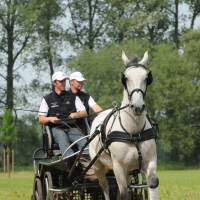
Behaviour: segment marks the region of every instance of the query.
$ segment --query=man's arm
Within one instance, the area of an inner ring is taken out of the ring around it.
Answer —
[[[76,111],[78,112],[72,113],[69,115],[71,119],[72,118],[82,116],[87,116],[87,113],[85,107],[82,102],[78,96],[76,96],[75,103]]]
[[[87,116],[87,112],[84,110],[82,110],[82,111],[74,113],[72,113],[69,115],[71,119],[72,118],[82,116]]]
[[[88,104],[91,109],[96,113],[97,112],[99,112],[103,110],[94,100],[90,95],[89,101],[88,99]]]
[[[91,107],[92,109],[95,113],[98,112],[102,111],[103,109],[97,104],[95,104]]]
[[[43,115],[40,115],[39,118],[39,123],[44,124],[49,123],[50,122],[55,123],[55,120],[60,120],[56,117],[47,117]]]
[[[47,117],[48,112],[49,108],[44,98],[43,98],[41,103],[38,115],[39,115],[39,123],[44,124],[48,123],[49,122],[55,123],[56,122],[54,121],[59,119],[56,117]]]

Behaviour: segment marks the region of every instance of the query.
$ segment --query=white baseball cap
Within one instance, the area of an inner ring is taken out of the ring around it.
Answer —
[[[69,79],[72,80],[76,79],[78,81],[86,81],[88,80],[84,78],[82,74],[83,73],[78,72],[74,72],[70,75]]]
[[[52,76],[52,81],[58,80],[62,81],[61,80],[65,79],[69,80],[69,78],[67,78],[63,72],[59,71],[57,72],[55,72]]]

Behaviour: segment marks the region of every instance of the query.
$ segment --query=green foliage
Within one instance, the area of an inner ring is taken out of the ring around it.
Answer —
[[[116,45],[114,42],[105,47],[98,49],[98,51],[91,51],[88,49],[81,51],[75,59],[68,63],[68,67],[74,70],[79,71],[89,80],[84,83],[86,90],[103,108],[105,108],[111,105],[114,100],[120,103],[122,99],[122,95],[123,87],[120,81],[121,76],[121,72],[124,68],[123,62],[121,58],[121,53],[123,49],[128,53],[129,57],[132,53],[136,52],[142,57],[145,51],[147,50],[148,42],[140,40],[132,40],[128,41],[124,41],[121,45]]]
[[[1,128],[0,126],[0,140],[2,140],[4,144],[8,145],[13,142],[13,141],[17,136],[17,131],[15,127],[14,118],[12,111],[13,110],[7,109],[5,109],[4,112],[3,117],[2,115],[3,119],[3,124]],[[9,152],[9,149],[6,150]]]
[[[126,52],[127,56],[130,57],[132,53],[136,53],[142,58],[145,51],[149,50],[149,58],[147,66],[153,73],[154,80],[152,85],[149,86],[145,100],[149,114],[157,119],[159,123],[161,131],[158,136],[158,158],[165,160],[185,160],[196,164],[199,162],[198,154],[193,154],[198,151],[200,133],[199,124],[196,116],[199,109],[199,73],[199,68],[195,61],[199,60],[198,53],[198,48],[194,49],[193,62],[189,62],[190,58],[170,44],[153,45],[146,40],[128,40],[116,45],[115,43],[111,43],[107,46],[99,49],[96,51],[82,50],[76,58],[69,63],[69,68],[81,72],[89,80],[84,83],[86,91],[91,94],[101,107],[105,108],[111,105],[113,101],[121,102],[123,87],[121,81],[121,72],[124,68],[121,56],[122,49]],[[197,42],[190,42],[198,47]]]
[[[16,139],[14,141],[12,147],[15,151],[15,164],[18,166],[27,166],[32,165],[33,162],[32,159],[33,152],[38,148],[42,147],[42,133],[40,125],[38,122],[38,118],[33,115],[25,115],[20,118],[16,125],[16,129],[18,130],[18,135]]]
[[[84,47],[92,49],[97,48],[107,43],[107,37],[106,37],[108,32],[112,32],[112,30],[109,26],[109,20],[111,20],[113,14],[112,9],[112,1],[110,2],[106,0],[101,1],[87,0],[77,1],[79,0],[71,0],[73,1],[68,1],[67,6],[68,10],[67,11],[70,15],[70,22],[67,29],[66,30],[66,38],[70,43],[73,48],[74,46],[74,50],[77,51],[77,47],[79,50],[79,47]]]

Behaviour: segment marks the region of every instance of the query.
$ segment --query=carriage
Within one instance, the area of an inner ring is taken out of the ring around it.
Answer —
[[[84,154],[80,155],[80,150],[79,152],[75,144],[79,141],[74,142],[71,146],[75,152],[74,154],[66,158],[64,158],[61,156],[58,144],[54,142],[52,135],[48,126],[43,126],[43,147],[36,149],[33,155],[34,169],[34,180],[32,200],[41,200],[45,199],[52,200],[62,199],[91,200],[104,200],[103,194],[100,187],[97,179],[90,179],[90,177],[85,178],[76,184],[76,181],[81,175],[84,171],[84,167],[81,163],[86,160],[90,160],[89,154]],[[143,199],[148,200],[147,184],[146,179],[143,172],[141,172],[142,178],[142,184],[139,184],[139,177],[136,173],[129,187],[130,192],[133,198],[131,199]],[[110,189],[110,199],[117,199],[118,192],[118,188],[115,176],[113,171],[109,171],[106,175],[107,180],[108,178]],[[89,126],[86,119],[84,123],[87,128],[87,135],[83,136],[83,138],[89,138]],[[53,157],[59,157],[59,159],[53,162]],[[41,151],[44,157],[39,156]],[[46,159],[50,162],[45,162]]]
[[[72,143],[67,150],[66,148],[65,154],[71,147],[75,153],[67,157],[61,156],[58,144],[55,143],[52,136],[51,131],[48,126],[43,125],[43,147],[36,149],[33,155],[34,169],[34,174],[33,193],[30,200],[41,200],[45,199],[52,200],[56,200],[60,199],[67,200],[98,200],[109,199],[113,200],[119,198],[120,194],[119,182],[116,177],[117,173],[112,170],[108,170],[105,166],[103,169],[103,174],[105,174],[106,182],[109,187],[109,192],[105,192],[107,188],[103,188],[100,180],[99,182],[99,175],[95,173],[98,177],[93,174],[92,175],[93,167],[102,155],[111,156],[108,147],[113,141],[124,142],[130,142],[130,138],[122,140],[118,138],[121,136],[119,132],[109,132],[109,137],[106,137],[107,133],[106,125],[112,122],[112,127],[116,119],[111,120],[115,114],[127,108],[131,108],[130,103],[124,106],[113,105],[113,108],[103,112],[106,117],[101,124],[90,129],[88,122],[87,117],[79,118],[82,122],[81,128],[83,136],[80,140],[87,138],[88,140],[81,150],[78,150],[76,145],[79,140]],[[129,197],[126,199],[137,200],[148,200],[148,186],[145,175],[142,168],[142,155],[138,143],[147,140],[156,139],[156,132],[154,128],[157,124],[156,122],[152,122],[148,116],[148,120],[152,127],[146,131],[144,126],[140,132],[131,136],[131,142],[135,145],[137,154],[137,163],[139,163],[139,167],[128,172],[128,177],[131,177],[131,181],[129,181],[128,188]],[[84,153],[88,144],[93,143],[99,140],[101,137],[101,147],[94,155],[94,151],[92,158],[88,154]],[[98,116],[94,119],[94,125],[98,120]],[[106,197],[105,193],[109,193],[109,197]],[[67,122],[61,121],[64,125]],[[140,89],[137,89],[139,91],[144,92]],[[126,80],[122,80],[122,84],[123,82]]]

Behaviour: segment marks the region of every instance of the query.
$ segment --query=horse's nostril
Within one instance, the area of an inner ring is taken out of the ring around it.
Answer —
[[[136,114],[138,112],[140,112],[140,108],[138,107],[136,107],[135,110]]]
[[[134,108],[134,105],[131,105],[131,108]]]

